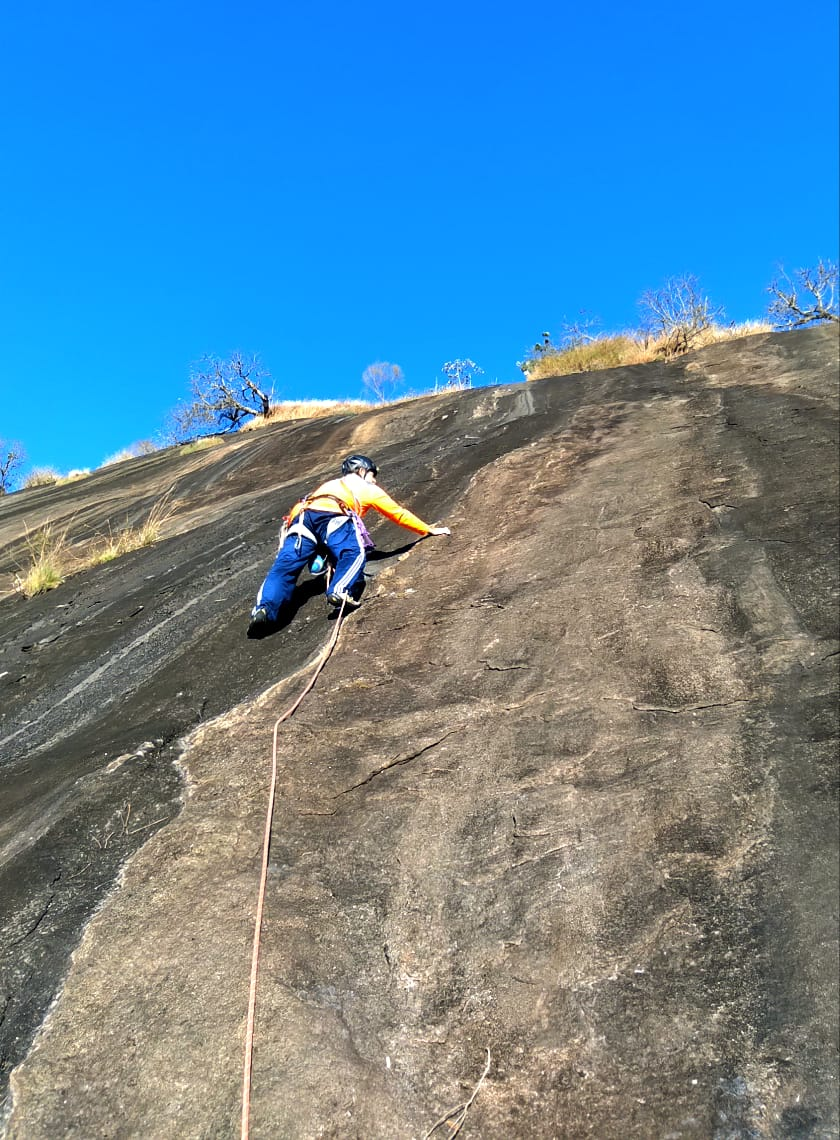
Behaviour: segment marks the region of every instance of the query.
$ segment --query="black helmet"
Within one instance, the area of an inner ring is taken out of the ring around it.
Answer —
[[[346,475],[355,472],[371,471],[375,479],[378,471],[377,467],[373,460],[366,456],[358,454],[354,454],[346,458],[343,462],[341,468],[341,474]]]

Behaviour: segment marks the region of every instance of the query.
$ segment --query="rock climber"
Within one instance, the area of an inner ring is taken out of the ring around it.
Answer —
[[[346,458],[341,465],[341,476],[323,483],[294,506],[284,521],[278,553],[258,593],[248,629],[248,637],[257,638],[268,632],[276,622],[281,609],[291,598],[298,575],[304,566],[320,556],[328,556],[333,566],[333,574],[328,587],[327,600],[333,607],[357,608],[363,590],[367,548],[374,546],[361,519],[372,508],[399,525],[424,536],[450,535],[450,528],[430,526],[394,500],[376,483],[377,467],[371,457],[355,454]]]

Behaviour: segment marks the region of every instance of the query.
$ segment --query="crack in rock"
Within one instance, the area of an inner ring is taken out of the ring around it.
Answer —
[[[391,769],[408,763],[441,744],[444,740],[463,729],[464,725],[459,725],[446,733],[440,738],[407,755],[394,757],[381,766],[375,769],[364,779],[336,794],[334,799],[353,791],[369,783],[378,776]]]
[[[632,702],[632,708],[636,711],[665,712],[674,715],[680,715],[687,712],[701,711],[706,709],[734,707],[734,705],[755,703],[755,699],[737,699],[730,701],[705,704],[700,704],[677,707],[649,705],[642,705]]]
[[[20,945],[33,935],[46,917],[51,907],[55,897],[55,893],[51,893],[45,905],[41,910],[30,928],[17,939],[9,943],[10,947],[14,947]]]

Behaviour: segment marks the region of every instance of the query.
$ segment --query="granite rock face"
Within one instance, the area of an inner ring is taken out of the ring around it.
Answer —
[[[827,1137],[837,1136],[837,643],[838,341],[832,329],[746,338],[665,363],[425,398],[354,417],[277,426],[189,456],[164,453],[98,473],[82,483],[0,499],[0,570],[12,567],[22,524],[66,518],[78,534],[118,518],[140,519],[166,493],[175,508],[164,542],[73,578],[41,600],[1,600],[0,1051],[10,1087],[5,1126],[10,1139],[237,1136],[251,944],[274,722],[299,693],[332,629],[316,582],[302,582],[296,611],[283,629],[258,643],[245,640],[246,613],[273,552],[279,515],[351,450],[376,455],[383,485],[425,519],[450,524],[453,536],[418,542],[382,521],[363,607],[345,621],[338,646],[312,694],[279,733],[280,774],[262,940],[251,1121],[252,1137],[419,1138],[475,1090],[489,1054],[490,1065],[460,1135],[486,1138]]]

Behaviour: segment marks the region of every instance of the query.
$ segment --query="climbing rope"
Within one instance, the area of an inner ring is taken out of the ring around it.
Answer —
[[[311,679],[293,704],[275,722],[273,732],[272,767],[264,835],[262,862],[255,923],[252,958],[249,999],[246,1029],[242,1105],[241,1140],[248,1140],[250,1119],[250,1098],[256,999],[261,930],[268,868],[268,862],[277,780],[277,739],[279,726],[291,717],[314,686],[317,679],[332,653],[338,641],[346,602],[342,602],[331,638],[318,660]]]

